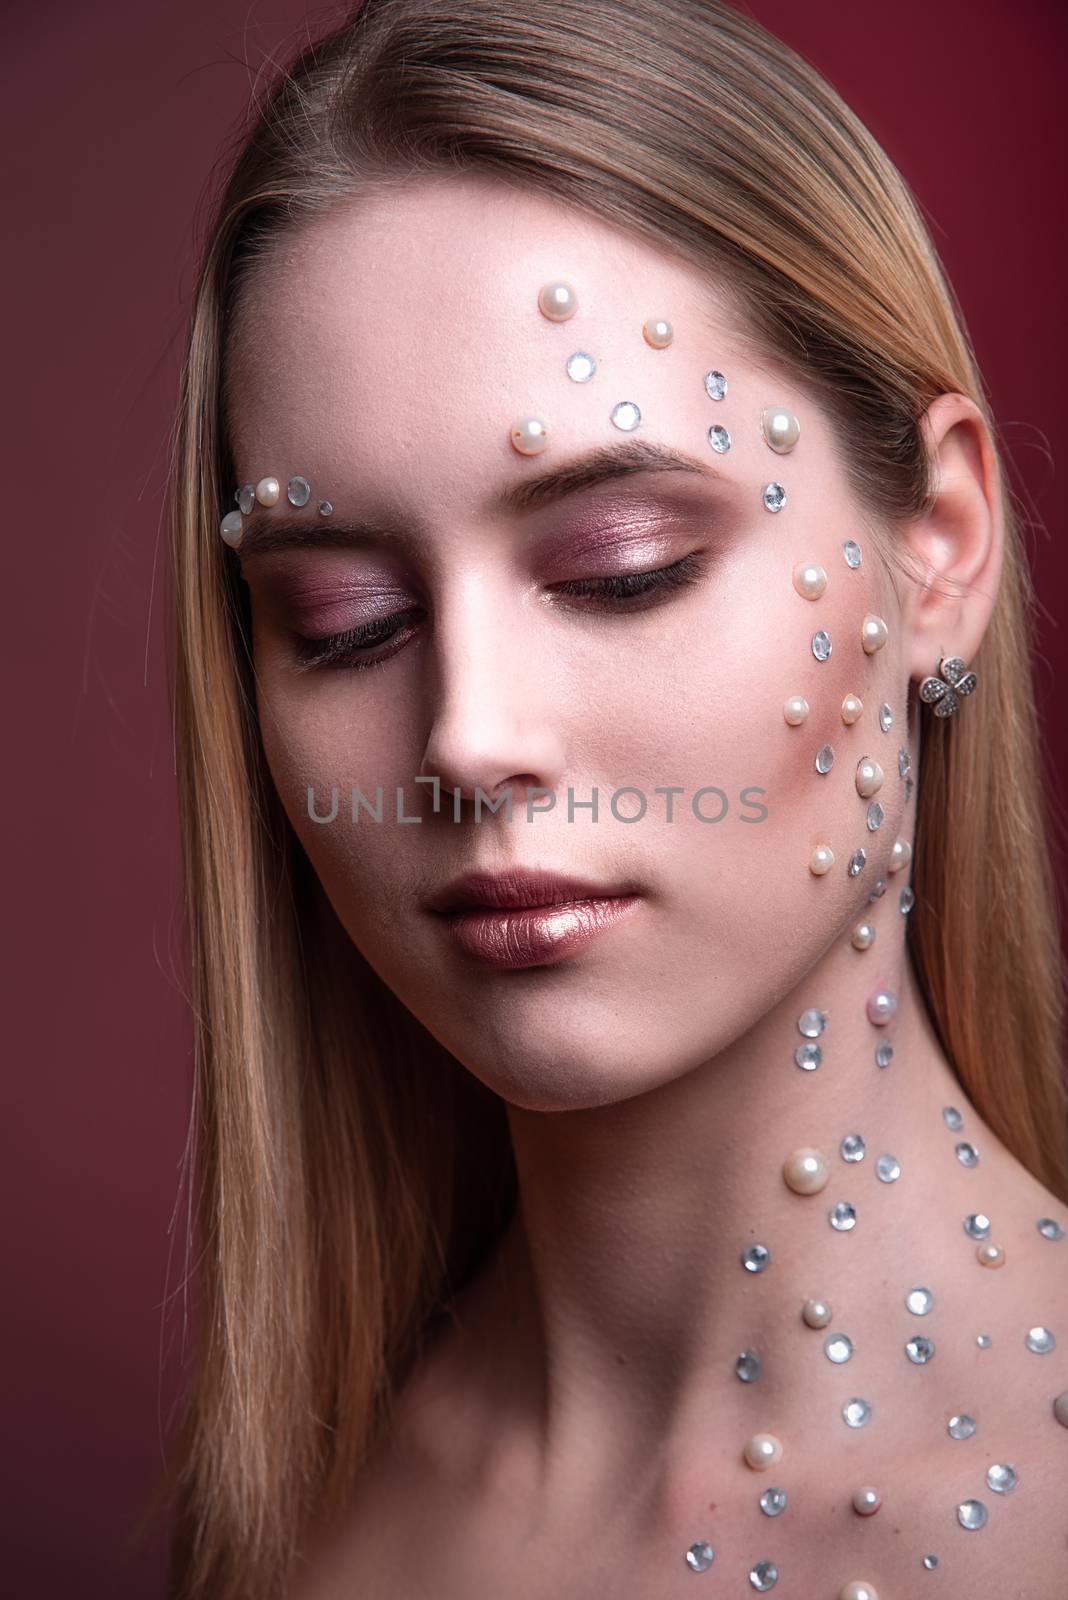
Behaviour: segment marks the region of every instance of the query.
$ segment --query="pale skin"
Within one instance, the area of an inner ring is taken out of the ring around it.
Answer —
[[[899,894],[911,873],[886,871],[894,838],[912,839],[916,802],[897,772],[900,746],[920,771],[919,720],[907,693],[946,653],[974,659],[997,595],[1003,540],[996,463],[981,415],[964,395],[941,395],[922,422],[939,489],[931,514],[896,533],[914,576],[889,569],[836,461],[829,420],[790,376],[761,365],[728,301],[687,264],[538,197],[467,178],[431,181],[340,210],[290,238],[250,291],[239,341],[233,443],[240,482],[301,472],[314,484],[311,505],[262,512],[322,527],[315,500],[329,497],[337,518],[389,518],[401,535],[348,547],[240,552],[252,599],[260,726],[281,799],[352,939],[414,1014],[507,1104],[521,1184],[521,1212],[493,1265],[469,1288],[400,1399],[398,1436],[366,1473],[350,1519],[310,1573],[301,1600],[360,1596],[750,1593],[749,1567],[775,1559],[781,1594],[835,1597],[849,1580],[868,1580],[882,1600],[928,1593],[1037,1596],[1067,1560],[1060,1495],[1068,1444],[1050,1403],[1068,1384],[1068,1245],[1042,1239],[1035,1219],[1066,1211],[1003,1147],[969,1102],[940,1049],[906,960]],[[421,900],[461,871],[517,863],[641,884],[639,907],[568,962],[497,973],[458,952]],[[503,491],[601,447],[640,436],[705,462],[718,475],[644,470],[516,514],[487,509]],[[421,824],[327,827],[308,820],[307,785],[405,789]],[[698,581],[634,608],[560,600],[561,581],[663,568],[695,554]],[[323,636],[406,612],[375,670],[295,667],[296,636]],[[512,785],[516,818],[434,815],[414,775],[435,774],[466,797]],[[613,788],[684,788],[672,825],[657,806],[629,827],[607,811]],[[603,796],[600,822],[558,809],[525,822],[525,786]],[[820,1148],[832,1169],[826,1190],[801,1197],[783,1182],[782,1163],[802,1145]],[[864,755],[882,764],[885,823],[869,834],[853,773]],[[811,1006],[829,1015],[818,1071],[796,1067],[797,1017]],[[796,449],[779,457],[759,430],[765,405],[787,406],[802,424]],[[559,277],[577,287],[580,312],[561,326],[538,313],[537,289]],[[961,1219],[988,1213],[1007,1263],[984,1269]],[[732,802],[722,824],[701,824],[688,808],[689,792],[714,783]],[[525,458],[508,433],[524,414],[547,419],[549,448]],[[817,603],[800,597],[790,578],[797,561],[818,562],[829,581]],[[782,1441],[782,1461],[754,1472],[741,1452],[757,1431]],[[878,987],[899,997],[891,1026],[873,1027],[864,1004]],[[581,348],[601,363],[590,384],[571,383],[563,362]],[[987,1466],[1014,1464],[1021,1484],[1007,1497],[987,1489]],[[640,429],[624,436],[607,419],[623,398],[642,406]],[[886,647],[866,655],[859,634],[867,613],[886,619]],[[973,1496],[988,1504],[988,1526],[965,1532],[955,1506]],[[640,335],[647,316],[671,320],[674,342],[656,351]],[[746,826],[736,796],[759,785],[769,816]],[[855,1394],[872,1402],[872,1423],[852,1431],[840,1409]],[[806,1328],[799,1311],[811,1296],[834,1308],[827,1330]],[[684,1552],[702,1538],[716,1550],[707,1576],[688,1571]],[[842,1330],[856,1345],[847,1365],[829,1362],[822,1341]],[[761,1353],[763,1377],[746,1385],[733,1372],[742,1349]],[[1058,1349],[1039,1357],[1023,1341],[1034,1324],[1055,1330]],[[878,1515],[858,1517],[850,1498],[864,1484],[884,1495]],[[756,1241],[772,1249],[772,1266],[755,1276],[738,1259]],[[951,1440],[945,1421],[964,1410],[980,1421],[973,1440]],[[787,1489],[788,1510],[770,1520],[757,1503],[770,1484]],[[934,1312],[912,1316],[903,1297],[916,1284],[935,1291]],[[920,1333],[935,1339],[936,1358],[916,1367],[903,1346]],[[837,864],[817,879],[807,864],[816,843],[831,843]],[[701,380],[710,367],[728,375],[728,398],[711,402]],[[838,1144],[851,1131],[866,1136],[866,1159],[845,1163]],[[800,693],[812,708],[803,726],[787,726],[782,704]],[[772,479],[787,486],[787,507],[771,515],[760,497]],[[898,1182],[878,1182],[873,1163],[885,1151],[902,1163]],[[731,429],[731,451],[718,457],[705,438],[713,421]],[[836,1200],[858,1208],[851,1233],[828,1225]],[[808,642],[817,627],[832,635],[832,658],[817,663]],[[864,919],[877,929],[871,949],[854,949],[851,932]],[[981,1151],[973,1170],[953,1155],[961,1137]],[[839,711],[849,692],[865,707],[851,727]],[[826,777],[812,763],[825,741],[837,755]],[[857,844],[869,852],[858,879],[844,869]],[[865,558],[851,571],[840,547],[851,536]],[[893,1042],[891,1066],[874,1066],[879,1039]],[[959,1135],[941,1117],[947,1104],[964,1115]]]

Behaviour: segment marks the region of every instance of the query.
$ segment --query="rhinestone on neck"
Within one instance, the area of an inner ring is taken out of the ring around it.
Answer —
[[[845,1403],[842,1409],[843,1419],[849,1427],[856,1429],[865,1426],[870,1422],[872,1414],[872,1406],[867,1400],[855,1397]]]
[[[958,1520],[963,1528],[975,1530],[982,1528],[986,1523],[988,1515],[986,1505],[977,1499],[969,1499],[958,1505],[957,1510]]]
[[[928,1287],[918,1286],[909,1290],[905,1297],[905,1304],[908,1310],[915,1315],[926,1315],[932,1310],[934,1303],[934,1297],[932,1292]]]
[[[770,1518],[780,1515],[787,1505],[787,1495],[785,1489],[775,1487],[764,1490],[759,1502],[761,1511]]]
[[[1038,1220],[1036,1224],[1037,1229],[1042,1236],[1049,1240],[1059,1240],[1065,1238],[1065,1231],[1061,1225],[1056,1219],[1045,1217]]]
[[[1026,1346],[1032,1352],[1042,1354],[1051,1352],[1056,1346],[1056,1338],[1052,1331],[1044,1327],[1038,1326],[1030,1329],[1026,1336]]]
[[[766,1592],[772,1589],[778,1581],[779,1572],[775,1562],[768,1560],[762,1560],[754,1565],[749,1574],[749,1581],[753,1589],[759,1592]]]
[[[947,1424],[947,1431],[954,1440],[962,1440],[972,1437],[976,1431],[976,1422],[974,1417],[967,1413],[952,1415]]]
[[[817,660],[823,662],[829,659],[832,653],[832,641],[825,630],[819,630],[812,635],[811,646],[812,653]]]
[[[692,1571],[701,1572],[708,1570],[714,1559],[714,1548],[706,1541],[698,1541],[687,1550],[685,1560]]]
[[[566,371],[569,378],[576,383],[586,383],[596,374],[597,366],[595,358],[585,351],[577,351],[567,358]]]
[[[835,1204],[827,1215],[831,1225],[836,1231],[850,1231],[856,1226],[856,1211],[854,1206],[848,1202],[841,1201]]]
[[[770,1263],[771,1259],[770,1252],[767,1247],[761,1244],[755,1244],[747,1249],[741,1256],[742,1263],[746,1270],[752,1273],[758,1273],[764,1271]]]
[[[1014,1467],[1008,1463],[996,1463],[989,1467],[986,1474],[986,1480],[989,1488],[993,1491],[1000,1494],[1008,1494],[1018,1485],[1018,1476]]]

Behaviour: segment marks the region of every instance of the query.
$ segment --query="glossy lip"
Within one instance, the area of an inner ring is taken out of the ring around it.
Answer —
[[[469,871],[452,880],[425,901],[428,909],[441,913],[487,908],[516,910],[555,906],[578,901],[600,901],[632,896],[640,892],[638,886],[632,882],[611,886],[589,879],[555,873],[551,870],[518,866],[499,873]]]
[[[577,899],[550,905],[505,909],[482,907],[442,914],[442,922],[464,953],[487,966],[501,970],[549,966],[575,955],[596,937],[641,903],[639,894]]]

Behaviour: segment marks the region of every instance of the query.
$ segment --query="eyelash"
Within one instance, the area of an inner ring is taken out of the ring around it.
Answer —
[[[658,597],[691,586],[700,580],[703,568],[702,556],[694,552],[667,567],[598,578],[569,580],[553,586],[553,591],[574,598],[594,600],[621,607],[624,612],[640,610],[632,602],[648,596]],[[299,638],[297,654],[298,671],[338,665],[353,670],[363,670],[384,664],[396,651],[379,657],[367,653],[377,644],[393,644],[396,632],[381,637],[382,633],[415,613],[415,607],[326,638],[319,639]]]

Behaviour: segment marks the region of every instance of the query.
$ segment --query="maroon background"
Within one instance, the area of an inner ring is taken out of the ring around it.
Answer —
[[[254,75],[331,14],[280,1],[257,12],[246,0],[110,0],[107,7],[43,2],[5,19],[5,337],[11,392],[4,548],[6,679],[15,689],[7,718],[19,751],[8,768],[10,889],[14,904],[5,1105],[7,1226],[3,1568],[11,1595],[149,1600],[162,1592],[163,1536],[131,1556],[122,1547],[161,1463],[181,1305],[162,1336],[162,1298],[179,1290],[185,1263],[183,1214],[168,1237],[188,1119],[190,1028],[174,957],[180,900],[162,608],[160,504],[182,323],[191,281],[191,221],[224,136],[244,113]],[[1064,256],[1055,241],[1065,132],[1065,15],[1055,2],[976,6],[973,0],[903,0],[859,14],[854,0],[754,0],[753,12],[815,62],[867,122],[914,187],[964,308],[1030,519],[1029,546],[1046,613],[1039,629],[1039,698],[1046,718],[1051,779],[1059,788],[1068,769],[1066,728],[1052,716],[1054,680],[1068,665],[1063,628],[1065,551],[1058,543],[1056,460],[1065,423]]]

